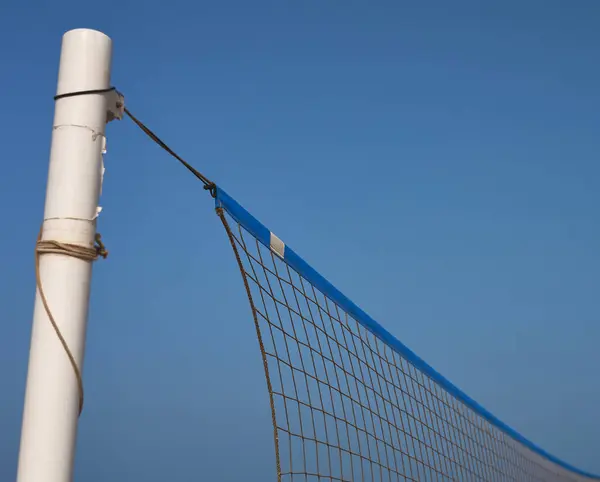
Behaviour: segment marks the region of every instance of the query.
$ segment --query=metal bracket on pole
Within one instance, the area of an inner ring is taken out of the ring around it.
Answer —
[[[106,94],[107,98],[107,115],[106,124],[114,120],[120,120],[123,118],[124,114],[125,103],[123,94],[116,90],[112,90]]]

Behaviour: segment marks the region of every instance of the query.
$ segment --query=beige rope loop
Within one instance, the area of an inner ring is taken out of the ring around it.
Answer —
[[[50,322],[60,342],[68,357],[75,374],[77,381],[79,393],[79,416],[83,410],[84,396],[84,391],[81,371],[66,341],[63,336],[57,323],[51,311],[43,289],[40,273],[40,266],[39,259],[41,254],[60,254],[73,257],[84,261],[93,262],[101,257],[106,259],[108,252],[101,240],[101,234],[95,234],[95,246],[89,247],[49,240],[42,240],[42,230],[41,228],[36,243],[35,258],[36,284],[43,305]]]

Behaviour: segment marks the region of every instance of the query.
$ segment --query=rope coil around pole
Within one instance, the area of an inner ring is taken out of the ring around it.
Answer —
[[[84,261],[93,262],[101,257],[106,258],[108,254],[99,234],[95,234],[95,243],[94,247],[88,247],[51,240],[41,240],[43,225],[37,239],[35,253],[35,262],[36,284],[43,305],[50,322],[62,346],[68,357],[75,374],[79,391],[79,416],[82,412],[84,400],[84,389],[81,371],[53,315],[43,289],[40,272],[40,255],[45,254],[60,254],[73,257]],[[124,113],[149,137],[184,166],[197,178],[204,184],[204,189],[209,191],[212,197],[216,197],[216,185],[177,154],[151,130],[131,113],[127,108],[119,104],[118,106],[123,108]],[[77,91],[54,95],[54,101],[66,98],[85,95],[104,94],[117,90],[113,87],[108,88]]]
[[[60,329],[53,315],[44,291],[40,271],[40,256],[43,254],[60,254],[76,258],[84,261],[93,262],[100,258],[107,258],[108,252],[101,240],[101,235],[97,233],[95,236],[95,246],[89,247],[50,240],[42,240],[43,226],[38,235],[35,250],[35,266],[36,284],[44,308],[50,322],[66,354],[73,369],[77,382],[79,394],[79,410],[78,414],[81,415],[84,402],[84,390],[81,370],[76,361],[73,354]]]
[[[81,370],[76,361],[72,352],[61,331],[51,310],[46,296],[43,287],[40,270],[40,256],[43,254],[60,254],[76,258],[84,261],[93,262],[101,257],[105,259],[109,254],[101,240],[101,234],[95,233],[95,243],[93,247],[88,247],[69,243],[65,243],[53,240],[42,240],[43,224],[39,232],[35,248],[35,264],[36,286],[46,313],[51,324],[67,356],[72,367],[77,381],[79,395],[78,416],[82,413],[84,401],[84,390]],[[114,87],[103,89],[98,89],[70,92],[56,95],[53,99],[57,101],[64,98],[86,95],[101,94],[110,92],[117,89]]]

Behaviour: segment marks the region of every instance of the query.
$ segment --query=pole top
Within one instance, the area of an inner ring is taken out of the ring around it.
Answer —
[[[68,36],[72,36],[73,35],[77,36],[86,35],[93,35],[103,37],[105,37],[110,40],[110,37],[102,32],[94,29],[80,28],[75,28],[77,29],[72,29],[67,31],[63,36],[63,39]]]
[[[102,32],[90,29],[74,29],[63,34],[58,83],[56,95],[60,95],[71,92],[90,90],[100,90],[110,87],[110,67],[112,52],[112,40]]]

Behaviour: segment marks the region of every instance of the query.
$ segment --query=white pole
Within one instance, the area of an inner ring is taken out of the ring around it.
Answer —
[[[68,482],[72,480],[79,406],[79,390],[74,370],[47,316],[38,291],[36,295],[17,478],[17,482]],[[102,93],[61,98],[56,101],[42,239],[90,247],[94,245],[97,212],[102,175],[102,153],[107,115],[108,96]],[[83,363],[91,277],[92,263],[61,254],[42,254],[40,258],[41,282],[51,311],[80,369]],[[104,89],[110,87],[112,40],[101,32],[84,29],[68,31],[63,37],[58,80],[57,95],[80,91]]]

